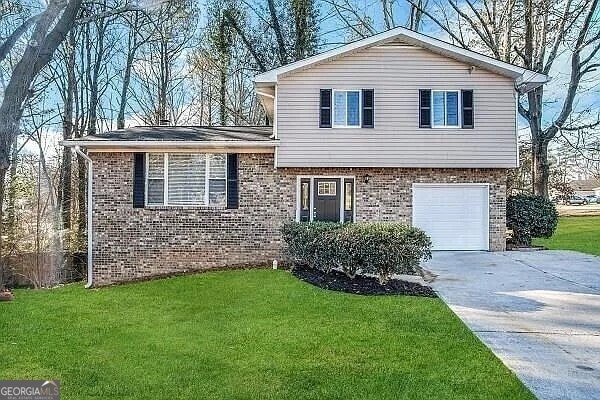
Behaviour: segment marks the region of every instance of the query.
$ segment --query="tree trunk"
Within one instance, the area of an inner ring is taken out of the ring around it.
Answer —
[[[220,125],[225,126],[227,120],[226,97],[226,88],[227,70],[226,61],[224,61],[224,64],[221,69],[220,74],[219,97],[219,107],[220,121]]]
[[[130,43],[130,48],[126,63],[122,85],[121,89],[120,98],[119,110],[117,118],[117,129],[125,129],[125,112],[127,100],[127,95],[129,88],[131,77],[131,73],[135,54],[135,50],[131,47]],[[131,33],[134,35],[136,33]],[[131,38],[130,41],[131,44]]]
[[[548,143],[545,141],[536,141],[532,143],[532,174],[534,194],[548,198],[549,198],[548,186],[550,173],[548,158]]]
[[[287,65],[287,53],[284,39],[274,3],[274,0],[268,0],[267,2],[271,18],[272,26],[275,33],[277,45],[278,53],[281,65]]]
[[[532,170],[533,194],[549,198],[548,188],[549,176],[548,148],[549,140],[545,137],[545,133],[542,127],[543,88],[541,87],[528,93],[528,99],[529,109],[527,115],[530,127],[532,147]]]

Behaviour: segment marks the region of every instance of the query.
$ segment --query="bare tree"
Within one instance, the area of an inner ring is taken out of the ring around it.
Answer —
[[[192,102],[193,93],[189,90],[191,71],[187,64],[186,55],[195,45],[195,37],[198,13],[195,3],[191,0],[173,0],[157,8],[152,14],[153,23],[145,28],[152,32],[150,37],[144,45],[139,48],[137,61],[133,64],[133,75],[136,79],[136,90],[131,90],[131,95],[138,108],[143,119],[148,124],[159,125],[167,122],[176,124],[189,118],[189,106]]]
[[[430,7],[430,0],[394,0],[380,0],[366,4],[352,0],[323,0],[327,3],[330,4],[335,14],[340,21],[346,28],[349,33],[349,40],[364,38],[364,37],[371,36],[382,30],[389,30],[401,25],[413,30],[420,31],[423,19]],[[374,18],[374,12],[380,13],[381,17],[381,23],[378,23],[379,19]],[[399,20],[398,15],[409,15],[404,22]]]
[[[415,0],[406,0],[446,32],[455,42],[464,47],[475,48],[503,61],[519,64],[528,69],[548,75],[561,62],[560,68],[568,71],[568,80],[564,97],[555,101],[560,103],[560,111],[550,118],[544,116],[545,109],[544,86],[528,92],[526,98],[521,100],[518,107],[519,114],[528,122],[531,136],[533,189],[536,194],[548,197],[548,186],[550,175],[548,152],[550,143],[563,132],[580,131],[584,128],[593,128],[600,124],[600,118],[589,117],[589,110],[576,109],[576,96],[586,88],[586,79],[594,74],[599,65],[598,54],[600,47],[600,27],[598,23],[598,0],[485,0],[477,1],[469,0],[459,3],[455,0],[448,0],[447,5],[435,15],[422,8]],[[448,12],[454,13],[448,18]]]
[[[39,73],[50,61],[55,51],[62,42],[75,23],[81,4],[81,0],[49,0],[47,8],[36,17],[36,21],[32,25],[32,31],[26,47],[20,59],[14,67],[4,93],[0,109],[0,205],[4,200],[4,184],[6,175],[10,166],[10,150],[13,146],[20,131],[20,122],[23,115],[23,108],[30,95],[30,87]],[[21,35],[25,34],[25,29]]]

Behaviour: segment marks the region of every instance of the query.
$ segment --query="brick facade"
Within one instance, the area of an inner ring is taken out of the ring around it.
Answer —
[[[490,249],[496,251],[505,249],[505,213],[506,169],[417,169],[395,168],[289,168],[273,169],[273,154],[239,154],[239,209],[197,207],[166,207],[132,208],[133,153],[90,153],[94,164],[93,203],[93,278],[96,286],[170,273],[229,266],[270,264],[273,259],[281,259],[279,228],[282,222],[295,219],[297,175],[350,175],[356,177],[356,221],[400,221],[409,223],[412,217],[411,192],[412,182],[458,183],[490,183]]]

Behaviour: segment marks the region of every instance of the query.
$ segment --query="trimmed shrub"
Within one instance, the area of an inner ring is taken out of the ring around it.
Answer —
[[[338,229],[342,227],[341,223],[319,222],[302,223],[296,222],[290,222],[283,225],[282,230],[283,239],[287,246],[285,249],[286,254],[294,264],[313,267],[316,262],[315,257],[318,243],[316,240],[325,232]]]
[[[509,243],[519,246],[531,246],[533,238],[543,237],[547,238],[553,235],[558,222],[558,213],[554,204],[549,200],[541,196],[518,194],[507,199],[507,226],[513,233]]]
[[[287,244],[287,253],[295,263],[328,272],[333,268],[341,270],[352,279],[357,273],[371,273],[377,275],[383,285],[393,274],[411,273],[420,272],[420,261],[431,258],[431,242],[428,236],[420,229],[397,223],[360,223],[352,224],[310,223],[293,223],[285,224],[282,231],[285,243]]]

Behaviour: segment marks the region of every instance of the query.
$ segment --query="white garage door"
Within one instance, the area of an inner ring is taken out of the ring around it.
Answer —
[[[413,184],[413,225],[422,229],[432,238],[433,250],[489,250],[489,185],[470,184]]]

